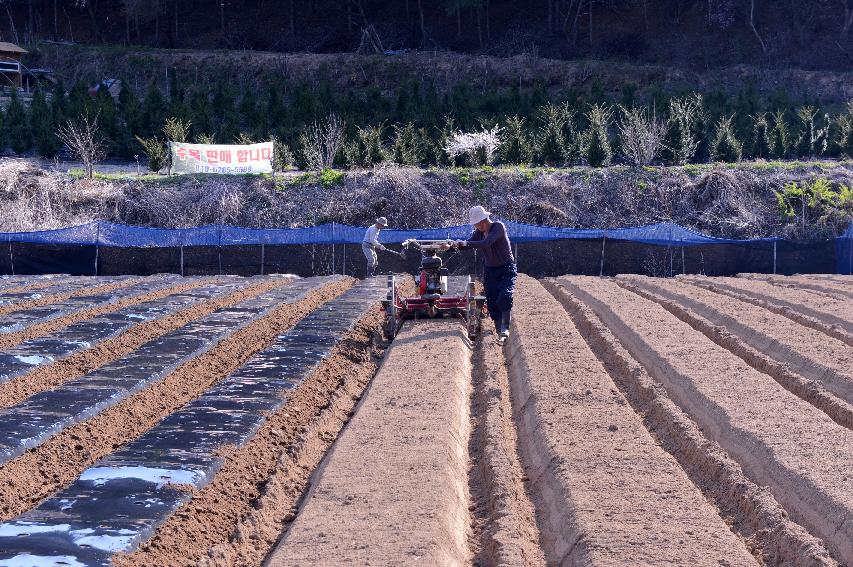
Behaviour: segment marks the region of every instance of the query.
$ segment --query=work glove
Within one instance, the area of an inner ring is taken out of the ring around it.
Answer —
[[[453,245],[457,248],[463,247],[466,245],[466,241],[464,240],[456,240]]]

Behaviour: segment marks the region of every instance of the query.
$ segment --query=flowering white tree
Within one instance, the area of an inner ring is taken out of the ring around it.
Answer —
[[[500,143],[499,135],[502,130],[501,126],[496,126],[490,130],[485,128],[481,131],[468,133],[460,131],[454,132],[448,139],[445,146],[445,151],[451,159],[464,155],[469,157],[472,164],[485,165],[493,163],[495,155]]]

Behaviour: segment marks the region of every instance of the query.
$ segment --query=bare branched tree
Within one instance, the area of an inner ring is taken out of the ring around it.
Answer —
[[[306,128],[300,135],[300,144],[307,169],[318,170],[333,167],[335,156],[343,145],[345,134],[345,124],[341,118],[335,114],[331,114],[323,121],[316,121]]]
[[[662,143],[667,131],[667,124],[663,121],[659,121],[655,115],[649,117],[646,108],[628,108],[620,106],[622,117],[618,125],[621,143],[621,150],[624,157],[631,164],[637,166],[647,165],[653,162],[662,148]]]
[[[74,120],[69,120],[57,128],[56,135],[69,149],[76,158],[83,162],[88,179],[92,179],[95,164],[105,157],[104,144],[98,129],[98,114],[91,118],[87,113]]]

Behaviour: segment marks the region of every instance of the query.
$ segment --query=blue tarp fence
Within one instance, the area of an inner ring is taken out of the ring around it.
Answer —
[[[300,228],[275,229],[265,228],[249,228],[220,224],[178,229],[167,229],[131,226],[101,221],[96,221],[82,225],[54,230],[0,233],[0,243],[16,244],[83,245],[99,247],[140,248],[193,247],[263,245],[312,245],[361,244],[365,228],[336,223]],[[775,257],[775,243],[782,240],[777,238],[742,240],[712,237],[673,223],[663,223],[631,228],[607,229],[577,229],[532,225],[504,220],[513,243],[519,243],[571,239],[596,239],[626,241],[659,246],[682,247],[721,244],[741,244],[772,243]],[[404,230],[388,228],[382,232],[381,241],[385,243],[399,243],[407,239],[463,239],[470,235],[471,229],[468,224],[447,227]],[[847,274],[853,272],[853,223],[835,242],[837,273]]]
[[[131,226],[101,221],[97,221],[78,226],[44,231],[0,233],[0,242],[73,245],[94,245],[118,247],[153,247],[261,245],[360,244],[366,228],[334,223],[302,228],[275,229],[263,228],[247,228],[221,224],[179,229],[167,229]],[[604,238],[667,246],[689,246],[715,244],[771,242],[777,239],[737,240],[711,237],[673,223],[662,223],[632,228],[608,229],[576,229],[531,225],[504,220],[513,242],[536,242],[565,239],[597,239]],[[383,243],[400,243],[407,239],[461,239],[469,237],[472,229],[468,224],[447,227],[404,230],[386,228],[380,235]]]

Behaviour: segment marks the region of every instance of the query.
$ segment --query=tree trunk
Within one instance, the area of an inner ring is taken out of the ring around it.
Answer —
[[[422,0],[417,0],[417,2],[419,17],[421,37],[421,44],[425,45],[426,41],[426,37],[425,22],[424,12],[422,2]]]
[[[54,40],[59,40],[58,29],[58,0],[53,0],[53,32]]]
[[[295,0],[290,0],[290,31],[291,37],[295,37],[295,5],[294,7]]]
[[[88,14],[90,18],[92,29],[93,34],[96,39],[97,43],[102,43],[102,39],[95,12],[97,7],[96,2],[89,1],[86,4]]]
[[[755,36],[758,40],[761,46],[763,52],[766,53],[766,47],[764,42],[759,34],[757,30],[754,22],[755,0],[751,0],[750,5],[750,10],[749,23],[752,30]]]

